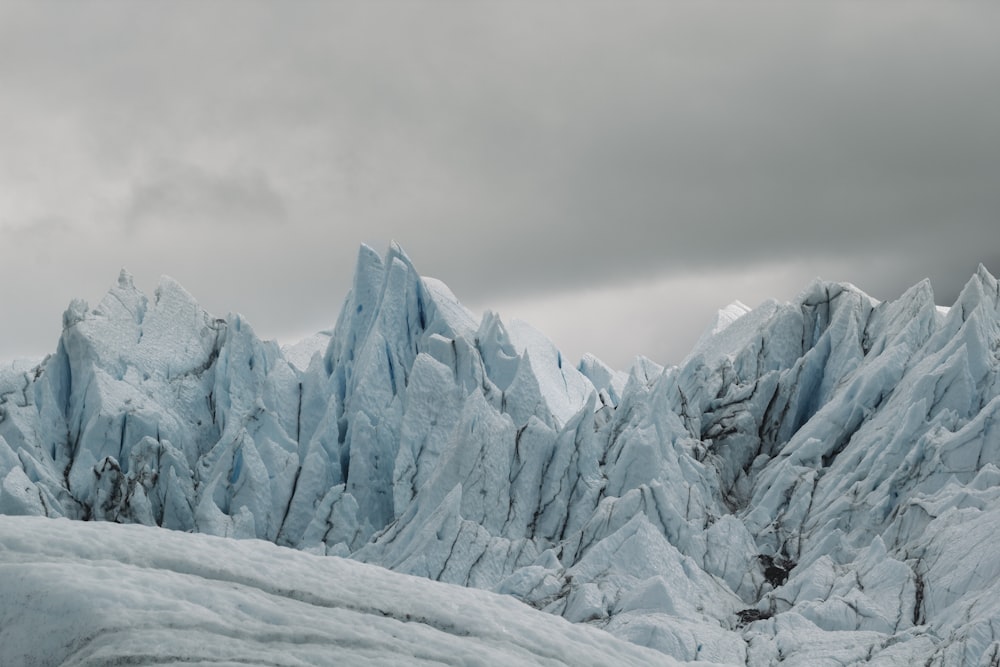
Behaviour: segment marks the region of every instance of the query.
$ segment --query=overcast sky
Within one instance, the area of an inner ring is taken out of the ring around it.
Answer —
[[[942,305],[953,299],[980,262],[1000,272],[1000,10],[973,3],[387,3],[228,3],[0,2],[0,359],[54,352],[64,309],[73,296],[97,303],[124,265],[149,294],[162,273],[176,278],[212,313],[242,312],[262,336],[288,342],[332,325],[347,291],[360,242],[382,250],[395,238],[423,273],[444,280],[467,306],[531,321],[574,359],[587,350],[624,369],[638,352],[664,363],[679,361],[716,311],[737,298],[753,306],[769,296],[789,300],[814,277],[851,282],[882,300],[929,276]]]

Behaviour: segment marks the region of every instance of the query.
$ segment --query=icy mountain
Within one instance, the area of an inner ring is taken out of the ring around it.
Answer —
[[[573,367],[543,335],[520,323],[506,324],[490,312],[478,322],[439,281],[420,277],[402,251],[394,246],[384,259],[362,247],[352,288],[333,331],[284,354],[274,343],[260,341],[241,317],[212,318],[177,283],[165,278],[150,301],[124,272],[97,308],[77,300],[69,306],[56,352],[36,367],[0,369],[0,512],[143,524],[229,537],[256,538],[315,553],[344,556],[430,579],[511,595],[532,606],[684,660],[726,664],[994,664],[1000,656],[1000,555],[1000,431],[994,425],[1000,403],[1000,286],[982,267],[949,310],[937,308],[929,284],[921,283],[893,302],[878,302],[850,285],[814,282],[792,302],[726,308],[680,366],[665,368],[640,357],[626,375],[589,356]],[[18,604],[4,591],[0,606]]]

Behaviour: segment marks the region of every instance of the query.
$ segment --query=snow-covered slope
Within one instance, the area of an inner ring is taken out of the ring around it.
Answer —
[[[520,604],[509,597],[438,583],[339,558],[320,557],[258,541],[236,541],[135,526],[0,516],[0,665],[73,666],[208,664],[281,666],[328,665],[549,665],[600,666],[609,665],[676,665],[668,656],[609,637],[598,629],[570,623]]]
[[[260,341],[241,317],[213,318],[176,284],[165,278],[150,302],[124,274],[97,308],[71,303],[56,353],[36,367],[0,370],[0,512],[138,523],[232,537],[254,537],[316,553],[348,556],[409,574],[509,594],[539,609],[596,626],[684,661],[703,660],[724,664],[848,664],[869,659],[880,663],[988,664],[1000,650],[1000,613],[991,590],[1000,555],[991,545],[1000,483],[1000,432],[993,426],[1000,402],[1000,286],[982,267],[949,310],[936,308],[929,284],[919,284],[895,301],[879,303],[851,285],[813,282],[791,303],[768,302],[752,311],[737,303],[725,310],[680,366],[665,368],[640,357],[625,375],[589,357],[571,366],[548,340],[524,324],[507,325],[491,312],[478,322],[439,281],[421,277],[396,246],[384,259],[362,247],[353,286],[325,348],[306,365],[299,349],[292,365],[275,344]]]

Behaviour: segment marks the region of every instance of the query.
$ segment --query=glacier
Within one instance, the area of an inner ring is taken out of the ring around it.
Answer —
[[[433,582],[345,559],[321,557],[254,540],[235,541],[133,525],[125,526],[107,522],[81,522],[0,516],[0,556],[0,665],[63,665],[70,667],[121,665],[260,665],[294,667],[337,664],[385,666],[442,665],[631,665],[678,665],[666,655],[612,638],[598,629],[566,621],[519,604],[508,596]]]
[[[37,364],[12,364],[0,369],[0,513],[150,526],[272,544],[318,556],[346,557],[401,573],[506,595],[540,611],[595,628],[681,663],[732,665],[911,665],[988,665],[1000,662],[1000,549],[1000,431],[994,424],[1000,404],[1000,284],[981,266],[949,309],[936,306],[930,283],[921,282],[893,301],[877,301],[849,283],[812,282],[791,302],[725,308],[681,364],[665,367],[641,356],[623,373],[588,355],[574,365],[549,340],[526,324],[471,314],[440,281],[420,276],[403,250],[394,244],[384,257],[362,246],[351,290],[332,329],[289,349],[258,338],[242,316],[212,317],[177,282],[165,277],[149,299],[124,270],[98,306],[71,302],[55,352]],[[10,588],[0,591],[0,613],[23,602]],[[20,558],[11,549],[0,551],[0,567]],[[19,524],[1,520],[3,544]]]

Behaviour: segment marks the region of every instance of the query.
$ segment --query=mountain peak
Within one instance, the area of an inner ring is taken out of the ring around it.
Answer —
[[[117,282],[118,286],[123,289],[134,289],[134,279],[132,274],[123,267],[120,270]]]
[[[442,282],[422,277],[395,243],[383,257],[364,245],[335,328],[290,362],[276,344],[260,341],[239,316],[215,320],[174,280],[162,278],[151,304],[124,271],[95,310],[76,300],[67,311],[58,351],[35,369],[0,369],[0,511],[130,523],[265,541],[324,554],[347,556],[438,581],[505,592],[538,609],[591,624],[684,661],[755,665],[810,660],[819,652],[839,665],[866,660],[975,664],[989,660],[1000,640],[1000,592],[994,589],[1000,556],[983,546],[1000,528],[1000,498],[994,485],[1000,450],[992,424],[1000,420],[1000,295],[996,279],[980,266],[947,316],[938,314],[929,282],[919,283],[895,300],[879,302],[849,283],[811,282],[793,302],[727,306],[682,364],[666,368],[640,356],[626,375],[589,356],[569,364],[554,344],[525,323],[504,322],[490,311],[478,322]]]

